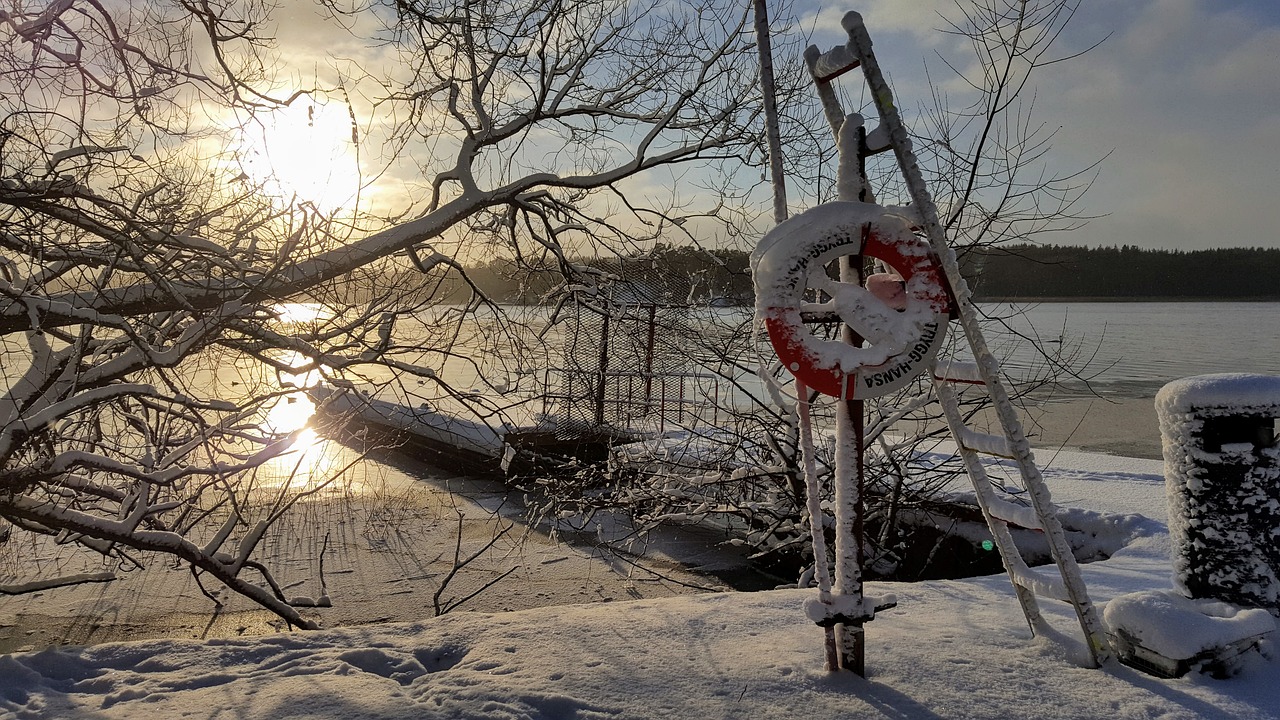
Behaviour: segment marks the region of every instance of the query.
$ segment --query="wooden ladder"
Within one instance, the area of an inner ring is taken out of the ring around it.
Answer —
[[[1093,661],[1102,666],[1113,654],[1096,610],[1090,600],[1078,566],[1041,473],[1034,460],[1016,410],[1001,379],[999,363],[987,345],[970,292],[938,218],[937,209],[925,185],[906,130],[873,53],[871,40],[860,13],[848,12],[841,21],[849,42],[822,54],[812,45],[804,54],[828,120],[837,132],[845,119],[831,84],[836,77],[861,66],[880,119],[880,126],[866,135],[866,153],[893,150],[923,230],[941,263],[957,305],[959,321],[976,363],[935,361],[933,371],[935,391],[986,520],[1012,582],[1015,592],[1033,634],[1051,637],[1055,634],[1038,609],[1037,596],[1065,601],[1073,606]],[[956,382],[984,386],[1003,428],[1003,436],[985,434],[965,427],[954,386]],[[1031,506],[1017,505],[998,496],[982,462],[981,454],[1011,459],[1016,465]],[[1043,531],[1059,573],[1052,575],[1029,568],[1015,544],[1009,529],[1011,524]]]

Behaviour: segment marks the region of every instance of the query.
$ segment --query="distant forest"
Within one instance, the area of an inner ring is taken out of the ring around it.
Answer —
[[[1191,251],[1147,250],[1131,247],[1091,248],[1064,246],[1011,245],[995,248],[974,248],[961,252],[962,270],[978,300],[1013,299],[1122,299],[1218,299],[1241,300],[1280,299],[1280,249],[1236,248]],[[747,252],[661,245],[643,256],[581,261],[628,279],[651,299],[668,302],[705,302],[714,300],[731,304],[749,305],[754,301]],[[467,271],[472,282],[491,297],[507,302],[537,303],[560,281],[555,272],[514,275],[506,262],[496,260]],[[454,293],[461,299],[467,291],[463,283],[454,283]]]
[[[1019,245],[970,251],[963,256],[963,271],[979,299],[1018,298],[1109,299],[1280,299],[1280,249],[1232,248],[1193,251],[1147,250],[1129,246],[1106,248]]]

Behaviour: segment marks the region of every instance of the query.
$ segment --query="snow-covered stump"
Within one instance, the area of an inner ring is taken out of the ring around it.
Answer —
[[[1245,607],[1263,608],[1280,618],[1280,448],[1276,440],[1276,419],[1280,417],[1280,376],[1249,374],[1222,374],[1190,377],[1167,384],[1157,395],[1156,404],[1162,436],[1175,588],[1188,598],[1212,598]]]

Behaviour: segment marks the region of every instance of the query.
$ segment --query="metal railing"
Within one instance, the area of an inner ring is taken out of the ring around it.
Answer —
[[[633,371],[596,371],[585,369],[549,368],[544,373],[543,414],[574,424],[579,423],[638,432],[663,432],[669,429],[717,424],[724,412],[718,378],[715,374],[691,372],[653,373]]]

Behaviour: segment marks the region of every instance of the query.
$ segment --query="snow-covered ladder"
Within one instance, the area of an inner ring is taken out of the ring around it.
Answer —
[[[872,153],[885,149],[893,149],[928,240],[940,260],[958,306],[959,322],[977,362],[965,364],[937,360],[933,369],[935,391],[975,491],[980,506],[1011,579],[1017,597],[1033,633],[1052,637],[1053,633],[1038,608],[1037,595],[1069,602],[1074,608],[1094,663],[1101,665],[1111,659],[1111,649],[1096,610],[1088,596],[1077,562],[1067,541],[1049,491],[1035,462],[1016,410],[1001,379],[998,362],[986,343],[971,297],[922,176],[907,133],[873,53],[870,37],[860,14],[849,11],[841,21],[850,41],[823,54],[813,46],[804,54],[829,121],[836,130],[845,119],[830,82],[840,75],[861,66],[882,125],[867,135],[867,150]],[[975,432],[964,425],[953,382],[985,385],[1003,429],[1004,437]],[[997,497],[979,453],[1012,459],[1016,464],[1031,507],[1020,506]],[[1012,539],[1009,524],[1043,530],[1059,572],[1057,577],[1029,569]]]

